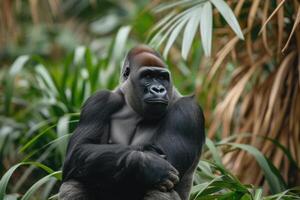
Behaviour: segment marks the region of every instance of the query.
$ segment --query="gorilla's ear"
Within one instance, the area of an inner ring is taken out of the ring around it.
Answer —
[[[123,80],[127,80],[129,76],[130,72],[130,68],[131,67],[127,66],[124,71],[123,76]]]
[[[129,76],[130,72],[130,63],[128,59],[128,56],[127,56],[124,62],[123,66],[121,70],[120,81],[123,82],[127,80]]]

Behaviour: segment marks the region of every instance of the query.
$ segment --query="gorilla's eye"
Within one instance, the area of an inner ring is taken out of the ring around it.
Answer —
[[[162,74],[161,74],[157,77],[161,80],[169,80],[169,75],[164,73]]]
[[[162,75],[161,74],[158,78],[161,80],[165,80],[165,77]]]
[[[141,78],[147,80],[151,79],[152,77],[151,73],[147,72],[145,72],[141,74]]]
[[[150,79],[151,77],[151,75],[150,74],[146,74],[144,77],[147,79]]]

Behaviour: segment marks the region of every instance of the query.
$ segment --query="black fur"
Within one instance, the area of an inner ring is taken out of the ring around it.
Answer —
[[[123,108],[127,103],[126,98],[138,98],[133,96],[137,91],[117,89],[115,92],[107,91],[101,91],[90,97],[83,106],[79,123],[69,142],[66,158],[63,169],[63,183],[60,192],[60,199],[67,200],[75,199],[82,200],[86,199],[91,200],[115,200],[119,199],[132,200],[187,200],[192,182],[193,173],[198,163],[201,152],[202,146],[205,140],[204,131],[204,118],[201,110],[192,97],[181,97],[173,91],[170,97],[167,109],[159,119],[155,118],[150,118],[146,120],[148,126],[158,127],[152,138],[137,144],[111,143],[110,139],[111,135],[111,116]],[[174,185],[167,191],[162,191],[165,181]],[[129,97],[124,96],[124,92],[126,94],[131,93]],[[181,181],[177,183],[177,175]],[[133,126],[133,124],[128,124],[128,126]]]

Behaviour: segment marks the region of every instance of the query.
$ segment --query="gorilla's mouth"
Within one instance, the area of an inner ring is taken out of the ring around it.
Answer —
[[[149,104],[163,104],[167,105],[168,104],[168,100],[160,98],[147,98],[149,99],[145,99],[144,101]]]

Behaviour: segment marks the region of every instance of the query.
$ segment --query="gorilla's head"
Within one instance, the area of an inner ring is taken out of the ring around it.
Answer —
[[[172,98],[173,88],[171,80],[171,76],[166,64],[164,62],[161,57],[157,52],[150,48],[144,45],[140,45],[130,50],[126,57],[126,59],[122,71],[121,75],[122,87],[121,87],[126,99],[127,103],[138,113],[142,116],[147,119],[157,119],[162,117],[165,113],[168,107],[169,101]]]

